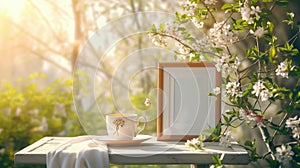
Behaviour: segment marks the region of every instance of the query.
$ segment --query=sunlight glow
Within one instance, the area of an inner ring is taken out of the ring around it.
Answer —
[[[0,0],[0,14],[5,14],[5,15],[14,19],[17,19],[20,15],[26,3],[26,0]]]

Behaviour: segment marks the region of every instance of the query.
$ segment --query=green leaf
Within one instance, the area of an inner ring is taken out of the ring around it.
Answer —
[[[223,115],[223,117],[226,123],[228,124],[229,122],[229,118],[227,116]]]
[[[276,62],[276,50],[274,46],[272,46],[269,51],[269,61],[274,63],[275,60]]]
[[[276,4],[280,6],[288,6],[288,0],[276,0]]]
[[[215,167],[221,166],[222,164],[221,160],[219,156],[212,156],[212,159],[215,163]]]
[[[188,20],[188,18],[186,14],[181,14],[178,12],[175,13],[177,21],[181,23],[186,23]]]
[[[286,55],[284,56],[294,56],[298,54],[299,52],[297,48],[295,48],[292,44],[290,45],[287,41],[284,46],[285,47],[278,47],[278,51],[282,52],[282,53]]]
[[[166,30],[165,29],[165,25],[164,24],[160,24],[159,27],[160,32],[164,33]]]
[[[221,8],[223,11],[228,12],[238,12],[239,6],[239,5],[235,3],[236,4],[224,4]]]
[[[214,127],[210,127],[210,128],[203,130],[203,133],[208,134],[209,134],[209,135],[213,133],[215,129]]]
[[[205,140],[205,136],[201,134],[200,134],[198,138],[200,142],[201,141],[204,141]]]
[[[246,146],[252,147],[253,146],[251,141],[250,140],[246,140],[244,143],[245,147]]]
[[[211,141],[215,141],[219,140],[219,139],[221,132],[222,128],[221,130],[222,126],[222,123],[218,123],[216,127],[214,129],[209,137],[209,139],[213,140]]]
[[[292,13],[287,12],[287,15],[288,19],[282,21],[283,23],[287,23],[287,25],[291,26],[292,29],[294,25],[294,14]]]
[[[156,33],[157,31],[155,23],[154,25],[153,23],[151,29],[146,32],[148,33]],[[83,72],[77,72],[76,71],[77,75],[82,75],[84,74],[80,74]]]
[[[251,140],[246,140],[244,143],[245,146],[251,147],[251,148],[255,146],[256,142],[255,138],[254,140],[250,141]]]

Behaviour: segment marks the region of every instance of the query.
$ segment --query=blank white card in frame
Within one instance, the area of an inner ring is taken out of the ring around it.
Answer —
[[[215,97],[211,96],[208,96],[208,92],[212,92],[216,85],[216,71],[215,67],[169,67],[165,67],[164,70],[163,89],[164,87],[163,106],[164,115],[163,120],[163,135],[198,135],[204,130],[210,127],[214,127],[216,122],[215,119],[216,112]]]

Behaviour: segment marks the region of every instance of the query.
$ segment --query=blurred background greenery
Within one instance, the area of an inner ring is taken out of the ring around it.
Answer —
[[[73,85],[78,85],[73,79],[74,71],[78,55],[89,38],[102,27],[106,24],[123,16],[139,12],[152,11],[168,12],[174,14],[178,9],[176,0],[126,0],[122,1],[114,0],[67,0],[63,1],[57,0],[0,0],[0,131],[0,167],[35,167],[31,165],[14,165],[13,160],[14,153],[44,136],[73,136],[91,133],[85,128],[93,128],[93,134],[102,134],[100,130],[104,127],[104,123],[96,123],[97,113],[89,113],[88,110],[97,111],[97,107],[82,109],[88,111],[79,120],[73,104],[73,98],[82,95],[73,95]],[[112,77],[119,63],[134,52],[154,46],[146,35],[137,35],[123,39],[105,53],[107,57],[98,68],[100,81],[98,81],[97,90],[100,96],[97,97],[97,102],[110,106],[104,108],[108,114],[117,110],[114,103],[114,97],[105,93],[110,90]],[[132,78],[130,87],[135,89],[129,93],[131,104],[141,115],[147,115],[150,119],[144,134],[155,134],[156,130],[156,100],[155,96],[156,80],[156,70],[147,70]],[[289,8],[297,14],[300,10],[300,4],[298,0],[291,0]],[[142,70],[148,59],[142,56],[134,60],[134,64],[138,64]],[[155,60],[158,61],[170,56],[164,52],[155,52]],[[144,99],[150,96],[153,102],[151,107],[144,107]],[[284,27],[277,30],[287,39],[292,33],[287,33]],[[120,37],[125,35],[116,28],[110,31]],[[285,12],[279,10],[274,19],[282,17]],[[238,50],[243,50],[247,47],[246,43],[238,45]],[[248,136],[255,136],[256,132],[243,133]],[[139,26],[140,22],[135,21],[132,26]],[[230,0],[219,1],[219,6]],[[152,167],[174,167],[172,166],[148,166]],[[178,167],[189,167],[189,165],[183,165]],[[84,123],[84,128],[81,121],[89,121]],[[81,84],[84,85],[84,80],[81,80]],[[143,166],[130,166],[134,167],[145,167]],[[127,70],[130,71],[130,65]],[[87,103],[83,101],[78,103]],[[83,76],[88,74],[80,74]]]

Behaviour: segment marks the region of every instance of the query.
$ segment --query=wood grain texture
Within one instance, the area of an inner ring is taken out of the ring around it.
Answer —
[[[205,151],[192,151],[185,146],[183,142],[173,142],[157,141],[154,137],[150,140],[145,142],[138,145],[124,146],[108,146],[109,157],[112,164],[128,165],[143,164],[187,164],[206,165],[213,164],[212,156],[218,155],[223,157],[222,163],[232,165],[244,165],[249,163],[249,157],[247,151],[243,148],[236,144],[229,148],[222,147],[215,143],[206,143]],[[64,137],[45,137],[20,151],[15,154],[15,164],[46,164],[46,157],[48,152],[54,150],[58,146],[70,140],[70,138]]]
[[[186,141],[186,140],[198,137],[200,135],[167,135],[163,134],[163,127],[164,115],[162,114],[166,113],[163,108],[164,101],[163,103],[164,89],[164,68],[177,67],[187,68],[192,67],[215,67],[215,64],[210,62],[162,62],[158,64],[158,91],[157,96],[158,94],[157,103],[157,139],[160,141]],[[215,104],[215,125],[216,125],[220,122],[221,116],[221,94],[219,94],[216,99]],[[221,87],[221,75],[220,73],[216,71],[215,78],[216,76],[215,82],[216,80],[216,87]]]

